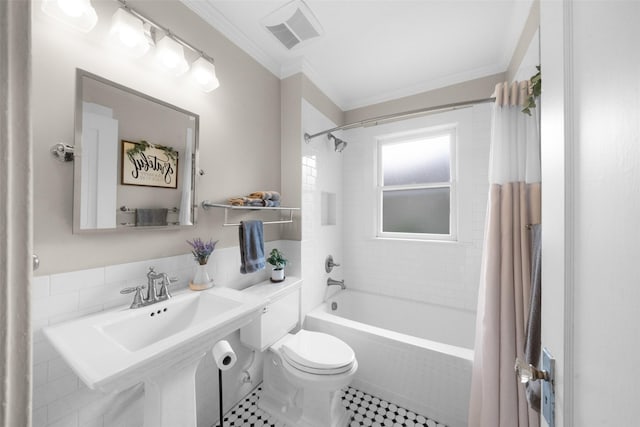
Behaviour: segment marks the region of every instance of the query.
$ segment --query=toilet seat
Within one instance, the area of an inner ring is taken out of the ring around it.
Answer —
[[[346,365],[342,367],[325,369],[311,367],[300,364],[293,360],[283,353],[282,355],[285,362],[293,368],[302,372],[317,375],[337,375],[345,373],[351,370],[353,362]]]
[[[338,375],[349,371],[352,369],[355,359],[355,355],[352,349],[345,343],[339,339],[330,335],[324,333],[301,330],[294,335],[289,336],[287,340],[281,344],[281,353],[284,360],[294,368],[304,372],[319,375]]]

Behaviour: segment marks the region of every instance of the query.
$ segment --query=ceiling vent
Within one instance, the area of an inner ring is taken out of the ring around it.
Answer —
[[[301,46],[306,41],[319,36],[324,32],[318,20],[303,0],[295,0],[286,4],[263,19],[262,23],[270,33],[271,33],[289,50],[297,46]]]

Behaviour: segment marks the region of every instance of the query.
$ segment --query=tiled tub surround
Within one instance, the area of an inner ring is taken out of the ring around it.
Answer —
[[[358,359],[359,366],[351,385],[357,389],[437,420],[451,427],[464,427],[467,423],[468,403],[470,391],[474,317],[473,313],[401,299],[362,292],[347,290],[338,293],[324,304],[305,315],[305,329],[328,333],[341,339],[353,349]],[[337,304],[337,312],[331,309],[333,303]]]
[[[491,117],[491,105],[483,104],[470,108],[377,126],[346,131],[342,137],[350,143],[342,154],[344,187],[342,212],[344,221],[343,252],[343,277],[350,288],[394,296],[472,311],[476,310],[488,189],[488,169]],[[376,167],[377,137],[457,123],[457,143],[458,241],[424,241],[376,238],[377,218]]]
[[[119,307],[126,308],[132,301],[132,295],[122,295],[118,292],[123,288],[146,283],[146,272],[150,266],[179,279],[178,283],[172,286],[173,291],[186,288],[189,280],[195,272],[195,263],[191,254],[182,255],[44,276],[35,277],[32,288],[32,322],[34,349],[33,364],[33,427],[140,427],[143,421],[142,386],[107,395],[87,388],[48,342],[41,331],[43,327],[105,310]],[[239,273],[240,258],[238,247],[216,249],[209,262],[209,269],[216,285],[241,289],[267,279],[269,275],[268,269],[258,273],[243,275]],[[244,396],[262,380],[261,358],[256,362],[251,383],[242,383],[242,373],[251,357],[251,352],[240,344],[238,332],[227,337],[238,356],[238,362],[232,370],[225,372],[223,380],[225,387],[225,408],[229,408]],[[208,426],[218,420],[217,373],[212,358],[206,356],[198,369],[197,378],[198,419]],[[286,255],[290,262],[287,267],[289,274],[299,275],[299,242],[278,241],[265,243],[265,251],[278,246]]]

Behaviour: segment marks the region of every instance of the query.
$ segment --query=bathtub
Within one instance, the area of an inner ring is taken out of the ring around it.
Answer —
[[[450,427],[463,427],[467,425],[467,419],[472,367],[475,313],[359,291],[345,290],[338,293],[306,315],[304,323],[305,329],[323,332],[336,336],[350,345],[355,352],[360,366],[351,385],[358,389],[433,419]]]

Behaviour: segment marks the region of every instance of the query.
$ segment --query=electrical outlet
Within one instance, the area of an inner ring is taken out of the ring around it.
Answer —
[[[548,349],[544,348],[542,356],[542,370],[548,372],[548,380],[542,382],[542,394],[541,399],[542,413],[549,427],[555,427],[555,394],[554,390],[555,368],[555,360],[551,355]]]

